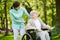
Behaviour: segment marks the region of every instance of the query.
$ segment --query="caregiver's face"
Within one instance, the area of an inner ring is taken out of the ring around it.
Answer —
[[[19,6],[14,9],[18,10],[20,9],[20,6]]]

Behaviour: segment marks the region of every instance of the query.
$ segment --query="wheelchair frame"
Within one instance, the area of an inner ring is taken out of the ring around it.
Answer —
[[[35,39],[33,38],[31,34],[29,34],[29,32],[26,31],[26,34],[23,35],[22,40],[23,40],[24,36],[27,35],[30,37],[30,40],[42,40],[37,38],[40,38],[36,35],[38,34],[36,34]],[[28,29],[32,32],[31,33],[33,33],[32,30],[36,33],[36,31],[35,29]],[[51,34],[49,34],[50,36],[51,38]],[[46,30],[45,28],[44,30]],[[24,40],[25,40],[25,39],[24,38]]]
[[[31,38],[29,40],[37,40],[38,39],[36,35],[37,35],[36,32],[36,30],[34,29],[30,29],[26,31],[26,34],[23,35],[22,40],[26,40],[25,39],[23,39],[27,37],[24,37],[25,35],[28,36],[27,35]],[[31,36],[31,34],[32,34],[32,35]],[[34,36],[36,37],[33,37]],[[28,39],[27,39],[27,40],[28,40]]]

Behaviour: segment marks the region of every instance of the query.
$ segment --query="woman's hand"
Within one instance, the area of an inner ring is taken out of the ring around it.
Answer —
[[[51,30],[51,27],[48,25],[47,24],[48,30]]]

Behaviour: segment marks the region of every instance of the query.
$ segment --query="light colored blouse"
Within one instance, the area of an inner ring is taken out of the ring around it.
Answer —
[[[41,30],[41,23],[39,19],[35,19],[34,21],[36,29]]]
[[[49,26],[44,23],[41,19],[37,18],[37,20],[35,19],[36,20],[30,19],[28,20],[30,21],[28,21],[26,29],[39,29],[39,31],[42,27],[43,29],[47,28],[48,30]],[[38,22],[38,20],[39,20],[39,21]]]
[[[30,17],[30,16],[26,10],[26,9],[22,7],[21,6],[19,10],[12,9],[10,10],[10,14],[12,21],[12,27],[16,29],[18,29],[24,27],[24,23],[22,21],[24,20],[22,16],[24,14],[29,17]]]

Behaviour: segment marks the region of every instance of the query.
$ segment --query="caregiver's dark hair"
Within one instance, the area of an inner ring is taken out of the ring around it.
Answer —
[[[12,6],[11,9],[16,8],[21,5],[20,4],[18,1],[15,1]]]

